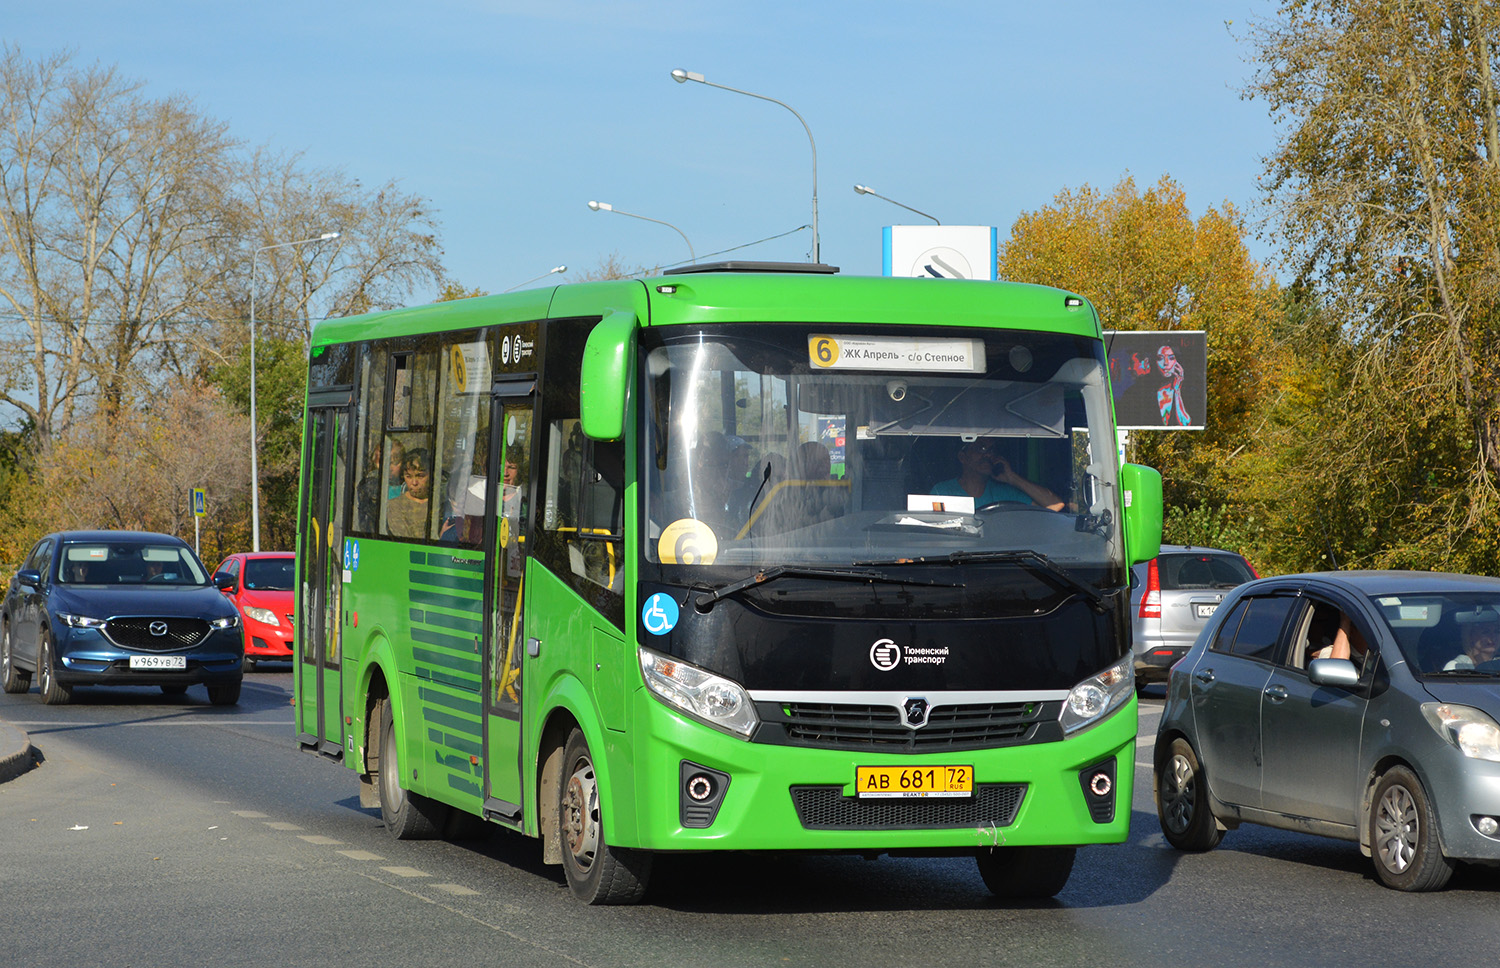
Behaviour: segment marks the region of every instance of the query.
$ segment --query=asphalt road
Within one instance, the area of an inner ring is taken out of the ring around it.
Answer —
[[[558,868],[541,865],[538,843],[501,830],[478,842],[398,842],[387,837],[376,812],[360,808],[352,772],[298,750],[293,740],[288,669],[270,666],[249,676],[238,708],[211,707],[199,688],[174,701],[151,690],[78,690],[73,705],[45,708],[35,695],[0,695],[0,719],[26,730],[45,762],[0,787],[0,966],[428,966],[893,965],[1315,965],[1490,964],[1499,945],[1500,870],[1465,869],[1442,894],[1407,896],[1379,887],[1356,846],[1311,837],[1243,827],[1206,855],[1181,855],[1163,844],[1150,801],[1149,769],[1138,769],[1132,839],[1125,846],[1082,849],[1070,883],[1055,901],[1015,906],[988,895],[971,860],[749,854],[660,858],[645,904],[628,908],[586,908],[570,898]],[[1159,714],[1159,701],[1142,704],[1142,764]]]

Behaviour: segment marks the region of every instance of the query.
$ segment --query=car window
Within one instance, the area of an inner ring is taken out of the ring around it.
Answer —
[[[1288,596],[1267,596],[1247,599],[1245,613],[1238,626],[1231,651],[1234,655],[1276,662],[1281,658],[1282,631],[1292,610],[1298,604],[1298,599]]]
[[[1158,560],[1158,575],[1162,591],[1233,587],[1252,580],[1254,576],[1242,559],[1235,555],[1204,553],[1161,554]]]
[[[1390,628],[1408,664],[1421,674],[1460,677],[1477,675],[1500,675],[1500,596],[1487,592],[1453,592],[1419,595],[1388,594],[1374,599],[1382,617]]]
[[[207,577],[200,563],[186,545],[92,542],[67,542],[62,546],[58,581],[68,584],[127,584],[202,585],[207,583]]]
[[[35,563],[31,566],[41,574],[43,581],[50,581],[50,574],[53,557],[53,541],[45,540],[37,546]]]
[[[290,590],[294,587],[293,583],[294,561],[289,559],[250,559],[245,562],[244,587],[251,590]]]
[[[1211,649],[1215,651],[1226,653],[1231,652],[1237,630],[1243,618],[1249,603],[1250,599],[1242,599],[1225,618],[1217,630]]]

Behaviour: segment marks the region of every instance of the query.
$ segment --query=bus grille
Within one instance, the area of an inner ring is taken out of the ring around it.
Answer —
[[[791,702],[775,707],[787,738],[791,744],[829,748],[916,752],[985,748],[1031,742],[1040,722],[1057,717],[1056,709],[1046,709],[1051,704],[1035,702],[940,705],[931,709],[925,726],[914,730],[904,725],[899,707],[882,705]]]
[[[192,647],[202,641],[209,634],[209,623],[201,619],[177,617],[160,618],[140,617],[110,619],[106,624],[104,630],[108,639],[120,647],[150,651],[171,651]],[[158,622],[166,628],[164,634],[153,634],[151,626]]]
[[[1022,783],[1005,784],[977,784],[972,797],[880,798],[845,797],[842,786],[795,786],[790,789],[800,823],[806,829],[928,829],[974,827],[1004,827],[1013,823],[1028,787]]]

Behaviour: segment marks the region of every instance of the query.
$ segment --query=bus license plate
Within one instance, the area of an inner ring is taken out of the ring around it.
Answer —
[[[971,766],[925,766],[921,767],[856,767],[857,796],[861,798],[955,797],[970,797],[973,791],[973,775]]]
[[[1217,603],[1211,604],[1199,604],[1195,605],[1195,613],[1197,618],[1204,619],[1211,617],[1215,612],[1217,607]]]
[[[134,655],[129,658],[129,667],[133,670],[172,670],[181,671],[186,669],[186,656],[148,656]]]

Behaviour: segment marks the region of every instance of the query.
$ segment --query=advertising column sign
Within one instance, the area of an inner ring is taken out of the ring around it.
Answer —
[[[883,229],[883,274],[887,276],[945,279],[959,279],[996,280],[998,230],[992,226],[894,225]]]

